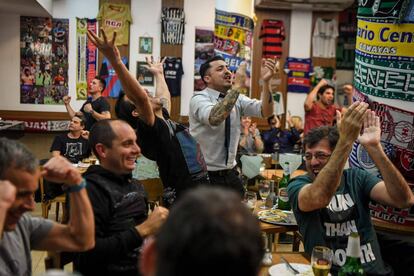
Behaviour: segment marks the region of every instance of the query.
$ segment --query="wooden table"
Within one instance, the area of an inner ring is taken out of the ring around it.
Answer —
[[[267,169],[263,171],[262,170],[261,175],[267,179],[271,179],[273,175],[274,176],[277,176],[275,177],[282,178],[283,176],[283,170],[281,169]],[[307,173],[307,171],[303,170],[295,170],[291,175],[290,177],[293,178]]]
[[[380,230],[384,231],[389,232],[400,234],[414,234],[414,230],[413,227],[412,227],[401,225],[396,224],[385,221],[372,217],[372,221],[376,230]]]
[[[301,253],[297,252],[277,252],[272,254],[272,265],[278,264],[282,262],[281,261],[280,257],[283,256],[288,262],[293,263],[309,264],[310,266],[310,258],[306,253],[302,252]],[[260,270],[259,274],[257,275],[262,276],[269,276],[268,271],[270,266],[265,266],[263,265]]]

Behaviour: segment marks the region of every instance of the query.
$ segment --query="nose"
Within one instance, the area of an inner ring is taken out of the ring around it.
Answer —
[[[31,196],[27,196],[27,199],[26,197],[23,203],[23,207],[25,208],[25,210],[29,211],[33,211],[35,208],[35,204],[34,195],[29,195]]]
[[[135,154],[140,155],[141,154],[141,150],[137,143],[134,143],[134,145],[133,150]]]

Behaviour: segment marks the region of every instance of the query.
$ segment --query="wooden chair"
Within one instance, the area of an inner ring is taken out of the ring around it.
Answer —
[[[45,195],[44,180],[42,176],[39,181],[40,190],[41,194],[42,217],[47,218],[49,217],[49,213],[50,209],[54,202],[56,205],[56,215],[55,220],[59,222],[59,215],[60,205],[62,205],[62,217],[61,222],[67,221],[66,220],[67,216],[66,207],[65,202],[66,204],[66,198],[65,194],[56,197],[52,199],[46,199]]]
[[[150,179],[140,180],[140,181],[143,185],[148,197],[148,206],[150,210],[154,210],[155,206],[162,205],[163,186],[162,182],[160,178],[152,178],[154,179]]]

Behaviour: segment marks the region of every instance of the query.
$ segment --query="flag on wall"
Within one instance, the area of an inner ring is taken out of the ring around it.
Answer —
[[[97,33],[97,24],[96,19],[77,18],[77,50],[76,93],[76,100],[84,100],[87,98],[88,86],[89,84],[97,74],[97,50],[95,45],[88,39],[87,34],[87,30],[91,30],[92,32]]]

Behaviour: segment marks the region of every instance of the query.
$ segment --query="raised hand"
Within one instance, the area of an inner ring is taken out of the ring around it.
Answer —
[[[60,183],[64,183],[70,186],[79,184],[82,180],[82,177],[79,171],[65,158],[61,156],[57,156],[50,159],[43,167],[42,175],[47,179],[53,182]]]
[[[149,57],[145,57],[147,63],[148,64],[144,66],[153,74],[156,75],[156,74],[161,75],[163,74],[163,65],[165,61],[166,57],[165,57],[161,60],[160,58],[156,60],[155,61],[152,55],[149,59]]]
[[[368,111],[366,116],[364,120],[363,133],[358,137],[358,141],[365,147],[374,146],[376,146],[380,144],[381,131],[380,124],[380,118],[376,115],[374,111]]]
[[[364,119],[368,110],[368,104],[366,103],[356,101],[352,104],[343,116],[339,119],[338,130],[340,135],[340,139],[349,143],[353,143],[358,137],[360,133]]]
[[[117,59],[121,59],[120,53],[118,49],[115,44],[117,33],[115,32],[114,31],[112,39],[108,40],[108,39],[105,32],[102,27],[100,30],[101,36],[101,38],[99,37],[93,32],[89,30],[87,34],[89,39],[104,55],[111,63],[116,61]]]
[[[64,96],[63,99],[64,104],[67,105],[70,103],[71,99],[71,97],[69,96]]]
[[[81,133],[82,138],[83,138],[87,140],[89,139],[89,131],[85,130],[84,129]]]
[[[262,80],[265,81],[269,81],[272,76],[278,71],[278,67],[277,69],[279,63],[274,59],[266,58],[268,59],[262,59],[261,69],[261,73],[260,75]]]
[[[16,189],[15,187],[10,181],[6,180],[0,180],[0,208],[5,208],[6,210],[11,207],[15,200],[16,193]]]
[[[142,237],[146,237],[157,233],[160,228],[167,218],[169,213],[168,209],[167,209],[163,207],[156,207],[153,212],[149,215],[146,221],[139,225],[136,228]]]

